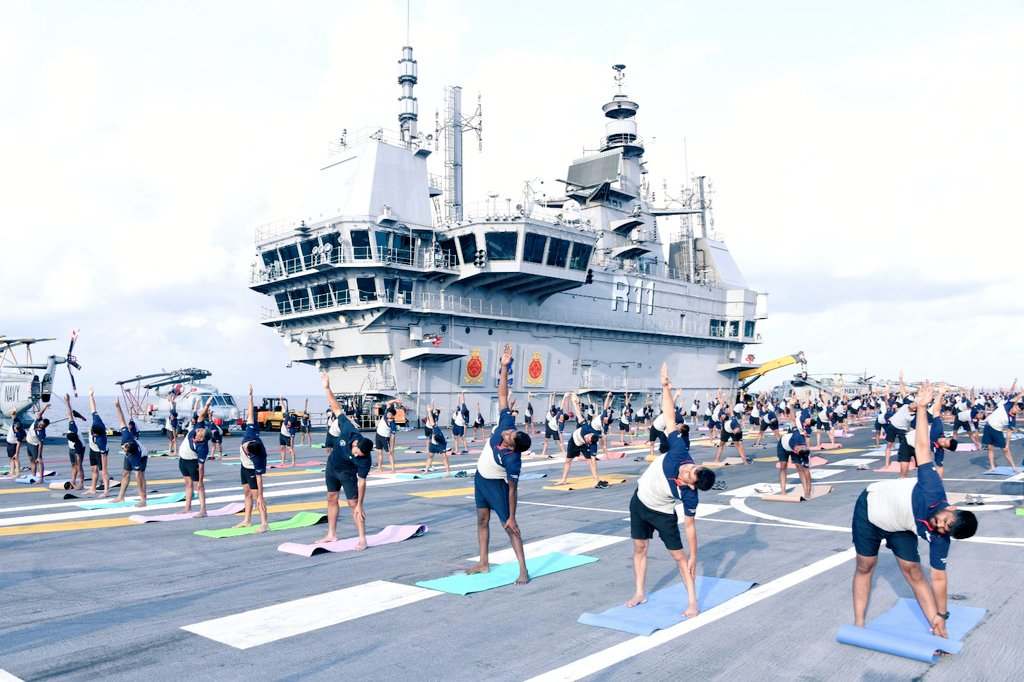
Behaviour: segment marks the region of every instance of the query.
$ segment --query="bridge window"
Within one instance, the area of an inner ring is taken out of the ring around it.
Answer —
[[[459,245],[462,261],[464,265],[473,263],[476,250],[477,250],[475,234],[467,234],[459,236]]]
[[[374,231],[374,236],[377,249],[377,255],[378,259],[383,260],[390,258],[390,235],[388,232],[380,231]]]
[[[729,321],[729,337],[739,337],[739,321]]]
[[[370,238],[368,230],[353,230],[350,232],[353,251],[353,258],[359,260],[366,260],[372,257],[370,246]]]
[[[744,326],[744,336],[749,338],[755,335],[755,321],[745,321]]]
[[[445,263],[453,265],[457,265],[456,248],[454,239],[442,239],[437,242],[437,246]]]
[[[374,277],[360,277],[356,278],[359,295],[359,302],[373,301],[377,300],[376,282]]]
[[[551,237],[547,258],[547,265],[557,267],[564,267],[566,264],[570,243],[569,241]]]
[[[593,250],[591,246],[585,244],[573,242],[572,247],[572,253],[569,265],[570,269],[582,271],[587,269],[590,257]]]
[[[514,232],[498,232],[496,233],[486,233],[485,239],[488,260],[516,260],[517,242],[518,233]]]
[[[523,261],[531,263],[542,264],[544,259],[544,254],[547,241],[547,237],[538,234],[526,232],[525,236]]]
[[[711,319],[710,324],[709,335],[713,337],[724,337],[726,324],[724,320],[715,319]]]

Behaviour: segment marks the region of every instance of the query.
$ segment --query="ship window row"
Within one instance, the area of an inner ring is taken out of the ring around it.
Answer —
[[[729,321],[718,319],[710,319],[709,335],[713,337],[726,338],[724,337],[738,338],[740,330],[740,321],[736,320]],[[755,321],[744,321],[743,329],[745,338],[751,338],[755,336]]]
[[[414,282],[410,279],[391,277],[355,277],[351,282],[347,279],[276,293],[275,300],[278,311],[281,315],[334,308],[356,302],[360,303],[382,301],[409,305],[412,301]]]

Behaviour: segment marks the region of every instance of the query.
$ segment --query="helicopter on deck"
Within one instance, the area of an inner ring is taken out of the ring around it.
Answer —
[[[67,353],[63,356],[49,355],[44,363],[35,363],[32,354],[32,346],[39,343],[57,340],[53,338],[8,338],[0,334],[0,423],[8,423],[12,411],[16,411],[19,417],[39,403],[48,403],[52,397],[56,368],[60,364],[67,364],[74,395],[77,397],[77,388],[72,368],[82,370],[73,352],[77,336],[77,331],[72,333]],[[38,375],[36,371],[43,371],[42,376]]]
[[[207,369],[185,368],[132,377],[114,383],[120,388],[130,418],[135,420],[143,430],[147,430],[144,425],[161,430],[165,429],[172,403],[181,418],[179,429],[187,424],[194,404],[203,404],[212,396],[211,407],[215,422],[226,431],[237,426],[242,415],[232,395],[221,392],[216,386],[199,382],[212,375]]]

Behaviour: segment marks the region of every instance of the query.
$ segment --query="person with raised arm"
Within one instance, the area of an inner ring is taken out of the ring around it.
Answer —
[[[69,458],[71,465],[71,477],[70,482],[72,489],[79,490],[84,489],[84,475],[83,462],[85,447],[80,437],[76,420],[77,414],[73,409],[70,396],[65,393],[64,400],[68,415],[67,441]]]
[[[864,627],[873,574],[882,540],[893,552],[902,574],[912,590],[933,635],[946,638],[946,622],[949,617],[947,605],[947,560],[951,539],[965,539],[973,536],[977,529],[977,519],[972,512],[960,510],[948,504],[944,487],[933,462],[928,429],[919,427],[915,432],[915,456],[918,464],[916,481],[911,479],[897,479],[873,483],[858,497],[853,514],[852,534],[857,556],[852,588],[855,626]],[[931,383],[925,382],[918,391],[915,407],[918,418],[923,424],[928,419],[928,406],[934,396]],[[921,568],[917,537],[929,542],[930,585]]]
[[[251,383],[248,388],[248,398],[245,425],[239,452],[241,477],[244,495],[244,519],[233,527],[250,527],[253,508],[257,507],[261,521],[260,528],[255,532],[260,533],[266,532],[268,528],[267,508],[263,488],[263,476],[266,472],[267,462],[267,453],[265,445],[260,438],[253,397],[253,389]]]
[[[136,475],[136,481],[139,492],[139,501],[134,507],[145,507],[147,503],[147,495],[145,473],[148,457],[128,426],[118,399],[116,397],[114,403],[117,412],[121,437],[120,449],[124,455],[121,484],[115,503],[123,502],[130,483],[130,474],[134,471]]]
[[[206,419],[212,399],[212,395],[202,408],[200,412],[195,415],[196,419],[181,442],[178,452],[179,462],[179,470],[184,479],[185,487],[185,502],[183,513],[192,513],[193,488],[198,497],[200,505],[199,512],[195,514],[193,518],[202,518],[206,516],[205,474],[205,462],[209,454],[209,446],[210,434],[206,426]]]
[[[557,444],[562,455],[565,456],[566,452],[561,437],[561,429],[563,428],[566,417],[566,412],[568,408],[569,394],[565,393],[560,404],[556,405],[552,402],[550,407],[547,415],[545,429],[545,436],[541,456],[546,456],[549,439],[554,439]],[[578,420],[583,418],[577,415]],[[552,394],[552,401],[554,400],[554,394]]]
[[[568,440],[566,458],[561,479],[555,485],[566,485],[570,468],[575,458],[581,456],[585,459],[590,469],[594,482],[594,487],[600,489],[609,487],[607,481],[601,481],[598,476],[596,461],[596,447],[601,437],[601,432],[594,423],[580,420],[577,427],[570,436]],[[571,399],[574,411],[577,415],[582,412],[577,394],[571,393]]]
[[[11,420],[6,436],[7,452],[9,460],[9,469],[7,478],[18,478],[20,475],[20,456],[26,436],[25,428],[19,419],[17,414],[17,410],[12,410],[10,414]]]
[[[512,344],[505,344],[500,361],[500,370],[497,394],[499,413],[499,420],[490,438],[484,443],[474,479],[475,499],[477,514],[477,532],[480,550],[480,561],[467,571],[467,575],[488,572],[490,568],[488,559],[490,532],[489,526],[492,509],[507,533],[520,567],[520,574],[515,583],[521,586],[529,581],[520,529],[516,520],[519,475],[521,471],[521,453],[528,451],[531,444],[531,437],[526,432],[515,429],[515,418],[509,406],[508,372],[513,356]]]
[[[689,452],[689,440],[677,426],[676,408],[667,363],[661,367],[662,406],[669,451],[658,456],[641,476],[630,502],[630,535],[633,541],[634,595],[624,604],[631,608],[647,601],[645,583],[649,545],[656,529],[677,567],[688,594],[688,603],[683,615],[689,618],[699,613],[695,584],[697,556],[697,538],[695,520],[698,503],[698,489],[704,491],[711,489],[716,479],[714,472],[706,467],[695,465]],[[690,552],[688,557],[683,548],[676,508],[681,501],[683,507],[685,531]]]
[[[986,419],[981,442],[983,446],[987,446],[987,451],[989,463],[989,471],[995,470],[995,448],[1001,448],[1011,468],[1015,474],[1018,470],[1012,458],[1010,447],[1010,421],[1024,410],[1024,391],[1006,401],[999,401]],[[1017,384],[1015,379],[1014,388]]]
[[[294,435],[292,432],[292,422],[290,413],[285,407],[284,396],[279,396],[279,403],[282,409],[282,418],[279,433],[279,439],[281,463],[282,466],[294,466],[296,462],[296,458],[294,448]],[[289,455],[292,463],[288,464],[286,459]]]
[[[344,489],[347,500],[359,538],[354,551],[361,551],[366,548],[365,517],[364,506],[366,491],[366,479],[372,467],[372,454],[374,443],[361,435],[355,424],[348,418],[331,389],[329,377],[325,372],[322,376],[322,384],[331,410],[337,418],[335,425],[335,441],[328,458],[325,469],[325,481],[327,493],[328,532],[316,544],[337,541],[337,527],[340,491]]]
[[[300,436],[300,445],[305,445],[311,448],[311,422],[309,410],[309,401],[307,397],[304,402],[303,412],[301,416],[300,427],[301,425]]]
[[[461,390],[453,411],[451,420],[453,437],[453,451],[460,454],[468,451],[468,445],[466,441],[465,434],[468,421],[468,409],[465,403],[465,390]],[[460,449],[459,444],[461,440],[462,448]]]
[[[92,414],[92,423],[89,436],[90,458],[92,481],[90,489],[84,494],[89,495],[96,495],[98,482],[102,473],[103,491],[101,497],[105,497],[109,494],[110,482],[108,467],[108,444],[106,428],[97,411],[93,387],[89,386],[90,409]]]
[[[25,445],[30,458],[31,468],[30,476],[35,478],[41,483],[45,477],[45,468],[43,460],[43,452],[46,436],[46,428],[51,422],[43,416],[50,406],[46,404],[36,414],[26,433]]]
[[[170,406],[169,412],[165,424],[165,428],[168,438],[168,453],[172,455],[177,451],[178,445],[178,439],[179,420],[176,406],[177,394],[172,391],[169,396]]]
[[[482,413],[480,403],[476,402],[476,417],[473,424],[474,434],[471,440],[473,442],[481,439],[481,430],[485,428],[486,422]],[[531,431],[530,422],[531,417],[527,415],[525,425],[527,432]],[[532,408],[528,403],[527,412],[532,416]]]
[[[959,443],[953,438],[945,437],[941,414],[942,399],[946,391],[944,382],[939,388],[930,414],[927,415],[928,421],[927,430],[929,434],[928,439],[936,471],[941,479],[943,475],[943,468],[944,454],[946,450],[955,451]],[[911,458],[916,459],[916,430],[922,428],[916,415],[902,445],[899,459],[900,469],[899,478],[907,478]]]
[[[378,462],[377,473],[383,470],[384,457],[385,453],[389,460],[391,473],[395,473],[396,469],[394,456],[395,434],[397,427],[395,420],[396,412],[395,405],[399,403],[398,398],[386,402],[376,424],[375,447],[380,453]]]
[[[433,400],[431,400],[428,409],[428,415],[425,422],[427,430],[429,428],[428,445],[428,457],[424,465],[423,472],[426,473],[431,471],[433,461],[435,454],[440,455],[445,468],[446,478],[451,476],[450,469],[449,450],[444,434],[436,420]]]

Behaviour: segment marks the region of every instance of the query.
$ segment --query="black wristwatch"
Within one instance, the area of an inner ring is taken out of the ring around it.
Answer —
[[[937,615],[945,620],[949,620],[950,614],[948,611],[944,613],[937,613]]]

